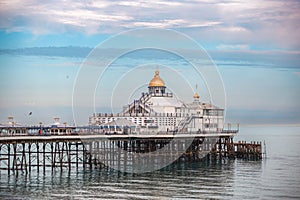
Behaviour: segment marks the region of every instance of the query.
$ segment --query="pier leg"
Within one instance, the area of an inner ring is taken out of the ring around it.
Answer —
[[[45,175],[46,169],[46,149],[45,151],[46,147],[46,145],[47,144],[43,143],[43,172]]]
[[[78,165],[79,159],[78,152],[79,154],[78,149],[78,142],[76,142],[76,147],[75,151],[76,157],[76,170],[78,170]]]
[[[32,168],[31,164],[32,166],[31,153],[31,143],[29,143],[28,146],[28,162],[29,172],[31,172],[31,166]]]
[[[28,171],[27,170],[27,164],[26,159],[27,161],[26,156],[26,144],[24,143],[22,143],[22,149],[23,147],[22,152],[22,157],[21,166],[22,172],[25,168],[25,173],[27,176]]]
[[[39,152],[39,143],[36,143],[36,152],[37,166],[37,171],[39,172],[40,163]]]
[[[53,172],[55,164],[54,158],[55,160],[54,153],[54,145],[55,144],[51,143],[51,168],[52,172]]]
[[[10,144],[7,144],[8,154],[8,167],[7,165],[8,174],[10,174],[11,164],[10,159],[11,161],[10,154],[11,156],[10,148],[11,150]]]
[[[93,151],[92,153],[93,149],[93,145],[92,144],[94,143],[90,142],[89,145],[89,168],[92,169],[92,159]]]
[[[13,171],[15,174],[15,169],[18,173],[17,165],[18,167],[17,162],[17,158],[16,154],[17,150],[17,144],[13,144],[13,152],[14,150],[13,155]]]
[[[67,152],[68,164],[68,169],[70,173],[71,170],[71,144],[72,146],[71,142],[68,142],[67,148]]]

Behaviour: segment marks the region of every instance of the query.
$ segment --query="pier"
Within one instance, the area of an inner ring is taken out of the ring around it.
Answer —
[[[119,113],[94,113],[90,116],[88,125],[79,127],[71,126],[66,123],[61,124],[58,117],[54,117],[54,124],[45,125],[41,121],[38,126],[23,126],[15,122],[11,115],[6,125],[0,125],[0,169],[12,173],[29,173],[33,170],[46,172],[48,170],[69,170],[81,168],[112,168],[119,171],[136,173],[156,170],[176,162],[194,162],[206,160],[227,159],[233,159],[238,158],[256,160],[262,159],[262,147],[260,142],[232,142],[239,130],[239,123],[235,130],[231,124],[224,125],[224,109],[208,102],[202,102],[198,93],[194,93],[192,102],[185,103],[169,93],[164,81],[160,76],[158,68],[153,76],[148,85],[148,93],[143,92],[141,97],[128,104],[123,106],[123,111]]]
[[[260,142],[255,142],[247,143],[243,141],[237,142],[233,142],[233,138],[237,132],[224,131],[226,132],[220,133],[171,134],[169,133],[152,135],[122,134],[115,134],[111,135],[101,134],[63,135],[46,135],[41,136],[37,135],[0,136],[0,171],[7,171],[8,174],[12,173],[16,174],[23,173],[27,174],[34,170],[40,172],[44,173],[48,170],[71,170],[100,168],[115,168],[113,169],[134,173],[143,170],[150,170],[162,165],[166,165],[175,162],[193,162],[211,159],[236,159],[236,158],[256,160],[262,159],[262,146]]]

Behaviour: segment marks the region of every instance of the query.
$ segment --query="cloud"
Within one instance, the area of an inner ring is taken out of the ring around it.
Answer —
[[[92,50],[91,48],[83,47],[35,47],[33,48],[11,49],[0,49],[0,55],[3,54],[20,55],[39,56],[62,57],[78,57],[83,58],[87,56],[90,52]]]
[[[216,63],[219,66],[237,66],[241,68],[245,67],[266,68],[289,69],[300,69],[300,51],[258,51],[250,50],[247,44],[233,45],[222,44],[218,46],[218,50],[210,50],[208,53]],[[84,47],[67,46],[69,47],[36,47],[32,48],[10,49],[0,49],[0,55],[8,54],[13,55],[44,56],[51,57],[62,57],[85,58],[94,48]],[[158,60],[161,59],[169,59],[173,60],[167,52],[159,52],[141,51],[134,54],[128,54],[127,57],[134,59],[150,59],[154,57]],[[97,49],[98,54],[102,56],[102,59],[110,59],[120,49]],[[192,58],[198,58],[198,51],[186,50],[188,55]],[[294,72],[299,76],[300,76],[300,72]],[[95,65],[95,63],[90,63],[90,65]]]
[[[249,49],[249,45],[242,44],[234,45],[230,45],[222,44],[220,45],[219,46],[218,44],[217,49],[222,50],[247,50]]]
[[[232,45],[247,44],[251,46],[261,46],[267,48],[300,49],[300,11],[300,2],[293,0],[277,0],[267,1],[253,0],[249,2],[238,0],[231,1],[215,0],[204,0],[168,1],[163,0],[149,1],[142,0],[112,1],[105,0],[101,1],[78,1],[68,0],[62,1],[54,0],[49,2],[34,0],[23,1],[19,0],[2,0],[0,3],[0,28],[8,32],[14,32],[18,31],[31,32],[37,35],[53,33],[57,34],[73,32],[81,32],[87,34],[114,34],[127,29],[147,27],[164,28],[170,28],[182,31],[201,41]]]
[[[233,26],[231,27],[221,27],[219,30],[226,32],[247,32],[248,30],[246,28],[242,27]]]
[[[177,27],[185,28],[204,27],[208,27],[220,24],[222,22],[212,21],[201,21],[203,22],[197,21],[198,22],[188,21],[190,22],[180,19],[174,19],[170,20],[166,20],[150,21],[142,21],[134,22],[128,25],[124,25],[128,28],[140,28],[144,27],[157,28],[179,28]]]
[[[123,6],[137,7],[152,8],[157,8],[161,6],[180,6],[184,4],[183,2],[179,2],[173,1],[174,2],[166,1],[121,1],[116,4]]]
[[[259,68],[263,67],[264,68],[290,69],[300,69],[300,51],[266,51],[258,50],[260,51],[248,50],[238,50],[222,49],[215,51],[209,51],[209,53],[212,58],[216,62],[218,66],[237,66],[241,68],[244,66]]]

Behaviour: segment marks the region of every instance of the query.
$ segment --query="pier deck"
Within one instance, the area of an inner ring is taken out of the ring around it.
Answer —
[[[42,141],[64,140],[76,141],[83,140],[91,140],[96,139],[100,140],[113,139],[161,139],[190,138],[213,137],[231,137],[236,136],[236,132],[229,133],[225,132],[227,133],[201,133],[197,134],[193,133],[187,134],[125,134],[111,134],[105,135],[107,134],[91,134],[69,135],[50,135],[46,136],[42,135],[41,136],[37,135],[27,135],[5,136],[0,136],[0,143],[12,142],[13,143],[20,141],[37,141],[44,142]]]

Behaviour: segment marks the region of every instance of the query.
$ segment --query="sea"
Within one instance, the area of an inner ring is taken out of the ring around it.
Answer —
[[[300,125],[245,125],[240,127],[239,135],[235,137],[235,141],[244,140],[249,141],[260,141],[266,144],[266,158],[258,161],[241,160],[241,159],[204,162],[182,163],[171,165],[157,171],[139,174],[134,174],[124,173],[112,170],[97,169],[87,170],[73,170],[69,173],[67,170],[44,173],[32,172],[28,175],[10,175],[2,171],[0,177],[0,199],[273,199],[300,199]]]

